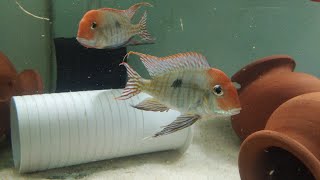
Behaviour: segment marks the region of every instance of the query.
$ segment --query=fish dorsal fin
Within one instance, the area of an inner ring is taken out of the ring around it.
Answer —
[[[139,56],[144,65],[147,69],[151,77],[162,75],[170,71],[192,70],[193,69],[209,69],[210,67],[205,57],[199,53],[193,52],[179,53],[174,55],[163,57],[157,57],[137,52],[130,51],[126,56],[129,56],[130,54],[134,54]]]
[[[149,3],[145,2],[140,2],[142,3],[138,3],[133,5],[129,8],[125,10],[116,9],[112,8],[101,8],[98,10],[106,11],[110,11],[118,13],[120,13],[126,16],[131,20],[134,15],[138,9],[142,6],[146,6],[153,7],[153,5]]]
[[[142,3],[138,3],[133,5],[129,8],[123,12],[129,19],[133,19],[132,18],[138,9],[142,6],[147,6],[152,7],[154,6],[149,3],[145,2],[140,2]]]
[[[125,13],[126,10],[122,10],[111,8],[101,8],[98,10],[106,11],[110,11],[120,13]]]

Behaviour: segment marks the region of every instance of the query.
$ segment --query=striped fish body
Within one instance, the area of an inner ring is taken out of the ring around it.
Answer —
[[[120,46],[127,43],[130,39],[130,38],[139,33],[140,29],[139,28],[139,24],[132,24],[129,18],[123,14],[112,11],[105,11],[101,10],[101,14],[102,13],[104,18],[103,22],[103,26],[101,29],[100,35],[97,36],[100,36],[98,44],[102,44],[106,47],[115,47]]]
[[[208,82],[208,78],[204,70],[195,70],[191,71],[181,71],[169,73],[161,76],[155,77],[143,85],[142,90],[160,101],[165,104],[172,109],[179,110],[177,111],[184,112],[204,114],[210,113],[210,109],[206,108],[208,105],[204,106],[203,102],[202,104],[204,98],[208,98],[208,89],[209,85]],[[214,108],[212,105],[212,111]]]
[[[129,79],[123,93],[117,99],[125,100],[142,92],[144,92],[152,96],[152,98],[148,98],[133,106],[135,108],[147,111],[156,111],[163,112],[172,109],[180,111],[181,115],[176,120],[165,126],[161,131],[154,134],[153,137],[157,137],[175,132],[190,126],[200,119],[210,119],[231,116],[239,113],[241,108],[236,89],[225,73],[218,69],[211,68],[205,57],[200,54],[192,52],[181,53],[161,58],[136,52],[130,52],[126,55],[134,54],[138,55],[148,71],[152,79],[144,79],[125,62],[121,63],[126,67],[128,73]]]
[[[146,28],[146,21],[147,15],[146,10],[144,13],[139,22],[136,24],[131,23],[132,18],[137,10],[142,6],[152,6],[151,4],[144,2],[138,3],[125,10],[122,10],[110,8],[103,8],[95,10],[91,10],[85,13],[79,24],[77,36],[77,41],[84,46],[88,48],[105,49],[110,49],[127,46],[128,45],[135,45],[153,43],[154,40],[149,33]],[[132,39],[135,35],[139,35],[143,40],[147,40],[146,42],[134,40]]]

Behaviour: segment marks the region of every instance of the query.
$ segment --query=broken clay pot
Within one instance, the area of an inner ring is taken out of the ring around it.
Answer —
[[[268,119],[275,109],[279,107],[284,102],[296,96],[307,93],[320,91],[320,80],[316,77],[305,73],[293,72],[295,66],[295,62],[291,57],[284,55],[277,55],[273,56],[269,56],[256,61],[246,66],[232,76],[232,81],[238,83],[242,86],[238,91],[242,109],[240,114],[238,114],[232,117],[232,126],[238,136],[243,140],[249,135],[259,130],[264,129]]]
[[[0,52],[0,139],[4,135],[9,134],[10,126],[10,101],[12,96],[26,95],[33,94],[42,93],[43,89],[43,84],[40,75],[36,71],[32,70],[25,70],[18,74],[14,66],[10,61],[4,54]]]
[[[259,131],[252,134],[242,143],[239,155],[239,170],[241,178],[246,180],[267,179],[320,179],[320,117],[320,92],[315,92],[301,95],[293,98],[284,103],[278,108],[274,112],[269,119],[264,130]]]

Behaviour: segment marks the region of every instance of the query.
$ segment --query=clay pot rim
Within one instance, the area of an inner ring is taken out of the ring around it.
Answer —
[[[36,71],[31,69],[25,69],[17,75],[16,74],[16,78],[11,80],[13,82],[13,86],[11,90],[11,94],[6,97],[0,98],[0,103],[5,103],[10,102],[10,101],[13,95],[14,96],[21,95],[18,93],[17,92],[21,91],[21,88],[17,87],[16,81],[18,80],[22,80],[25,79],[20,76],[24,74],[22,73],[32,73],[34,82],[36,83],[36,86],[33,87],[37,90],[37,93],[42,93],[44,88],[40,74]],[[25,89],[25,86],[24,87]],[[22,88],[23,90],[23,87]]]
[[[236,82],[241,83],[245,77],[255,72],[257,68],[257,66],[263,66],[268,67],[272,64],[275,64],[280,62],[283,64],[287,65],[291,65],[291,67],[290,67],[293,72],[294,68],[295,70],[296,64],[292,57],[288,55],[282,54],[278,54],[280,55],[275,55],[267,56],[252,62],[243,67],[238,71],[231,77],[232,82]],[[250,82],[254,80],[253,78]]]
[[[33,75],[34,79],[33,79],[36,83],[36,88],[38,93],[42,93],[44,88],[44,87],[40,74],[36,71],[32,69],[26,69],[24,70],[18,74],[17,78],[19,81],[20,77],[22,80],[23,78],[21,78],[21,76],[22,74],[27,73],[32,73],[34,76]],[[16,88],[15,86],[14,88]]]
[[[250,149],[258,144],[259,144],[259,148],[254,151],[261,152],[265,149],[271,147],[277,147],[285,150],[289,152],[302,162],[310,171],[316,179],[320,179],[320,162],[305,146],[301,144],[297,141],[281,133],[275,131],[267,130],[262,130],[252,134],[247,137],[241,145],[239,155],[238,163],[241,179],[247,179],[245,172],[250,172],[250,167],[246,167],[242,164],[246,164],[251,159],[246,158],[248,153],[247,149]],[[262,141],[266,144],[261,144]],[[251,153],[249,156],[253,156]],[[246,169],[240,169],[242,168],[248,168]]]

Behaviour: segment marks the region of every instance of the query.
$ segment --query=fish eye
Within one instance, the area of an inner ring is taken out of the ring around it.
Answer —
[[[218,96],[222,96],[223,95],[223,91],[221,86],[219,85],[215,85],[213,88],[213,93]]]
[[[95,29],[97,27],[97,23],[96,22],[92,22],[91,27],[91,29]]]

